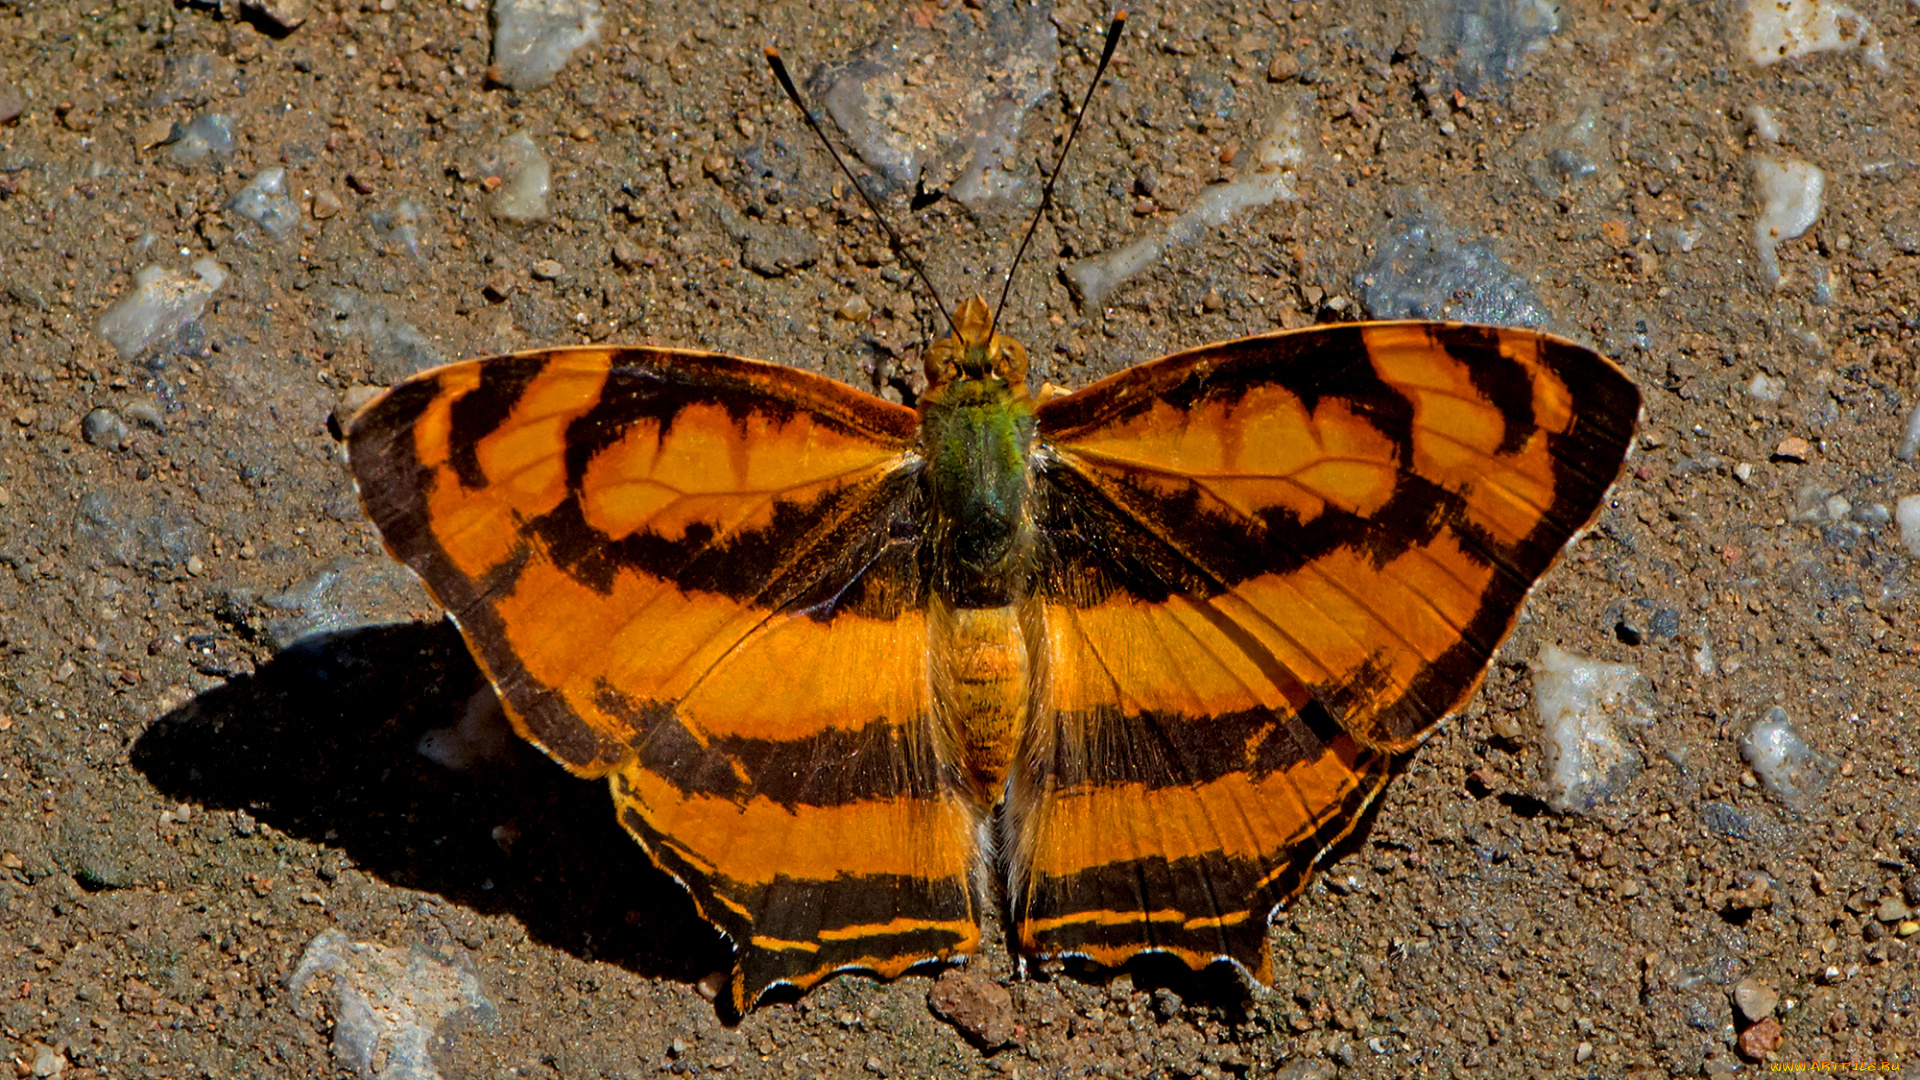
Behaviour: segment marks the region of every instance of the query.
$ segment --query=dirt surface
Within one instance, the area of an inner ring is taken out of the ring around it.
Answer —
[[[1420,752],[1365,836],[1273,924],[1277,985],[1249,993],[1230,973],[1012,971],[1003,948],[988,951],[969,985],[914,975],[886,985],[851,976],[729,1024],[699,990],[727,948],[614,824],[605,793],[516,744],[488,744],[488,698],[464,650],[363,520],[327,419],[344,400],[434,360],[594,339],[697,345],[792,363],[900,398],[934,321],[763,70],[760,48],[774,40],[802,75],[898,32],[932,50],[975,9],[820,3],[716,15],[699,5],[609,5],[600,36],[542,90],[488,87],[489,15],[478,3],[313,0],[291,33],[227,4],[0,2],[0,1001],[0,1044],[25,1075],[199,1077],[356,1075],[342,964],[366,963],[371,995],[425,981],[375,1012],[414,1025],[362,1046],[365,1075],[475,1077],[810,1076],[1712,1076],[1759,1072],[1754,1061],[1884,1063],[1880,1075],[1920,1076],[1920,972],[1909,907],[1920,907],[1920,599],[1915,560],[1887,515],[1920,475],[1893,454],[1920,393],[1919,7],[1891,0],[1860,3],[1888,61],[1838,52],[1760,70],[1737,55],[1745,24],[1728,5],[1572,0],[1536,50],[1512,66],[1448,43],[1463,24],[1438,6],[1209,3],[1138,12],[1003,328],[1030,343],[1039,376],[1070,386],[1188,344],[1359,314],[1377,254],[1414,221],[1497,257],[1552,325],[1616,356],[1648,396],[1641,450],[1600,522],[1538,590],[1477,699]],[[1639,668],[1649,719],[1629,729],[1645,767],[1586,815],[1555,814],[1543,801],[1526,663],[1546,643]],[[1104,11],[1060,7],[1055,85],[1019,132],[1012,195],[970,211],[945,198],[912,214],[904,186],[890,200],[949,299],[991,286],[1098,48]],[[1081,311],[1059,267],[1161,227],[1234,167],[1279,102],[1299,109],[1298,197],[1244,213]],[[212,257],[227,271],[200,319],[125,359],[94,328],[143,267]],[[1749,179],[1761,154],[1824,170],[1824,210],[1806,235],[1782,243],[1778,289],[1757,269]],[[1738,737],[1777,704],[1832,767],[1797,810],[1768,797],[1740,758]],[[489,213],[502,140],[523,131],[553,163],[549,219],[516,226]],[[228,205],[250,176],[282,165],[296,220],[278,239]],[[230,121],[232,152],[177,164],[171,126],[216,113]],[[1750,106],[1771,108],[1779,146],[1754,135]],[[300,966],[325,931],[334,968]]]

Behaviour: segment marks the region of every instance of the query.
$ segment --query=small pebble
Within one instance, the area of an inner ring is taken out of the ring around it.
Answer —
[[[844,321],[858,323],[867,321],[872,316],[872,306],[861,296],[856,294],[847,298],[835,311],[835,317]]]
[[[1744,115],[1749,131],[1760,141],[1771,144],[1777,144],[1780,140],[1782,132],[1775,111],[1763,105],[1753,104],[1745,108]]]
[[[490,831],[490,837],[504,853],[511,854],[515,843],[519,840],[521,833],[517,825],[509,822],[493,827]]]
[[[548,198],[551,190],[551,168],[548,160],[528,134],[521,132],[510,136],[502,142],[493,155],[495,167],[482,170],[491,176],[498,175],[502,181],[489,199],[489,210],[496,217],[509,223],[522,224],[543,220],[549,216]]]
[[[1745,883],[1739,887],[1730,889],[1719,895],[1717,906],[1722,912],[1743,914],[1770,908],[1776,903],[1777,895],[1769,878],[1763,873],[1753,873]]]
[[[1641,674],[1631,665],[1607,663],[1574,654],[1550,644],[1542,647],[1532,664],[1534,702],[1542,751],[1543,797],[1557,812],[1586,813],[1621,790],[1643,766],[1641,756],[1617,725],[1619,720],[1635,720],[1643,710],[1635,693]]]
[[[1907,418],[1902,440],[1896,447],[1895,455],[1899,460],[1912,461],[1920,456],[1920,405],[1916,405]]]
[[[1882,44],[1870,23],[1851,7],[1836,0],[1749,0],[1744,4],[1746,33],[1743,50],[1748,61],[1763,66],[1828,51],[1858,52],[1869,66],[1884,71],[1887,65]]]
[[[1771,287],[1781,285],[1782,277],[1776,249],[1780,243],[1799,237],[1813,225],[1821,213],[1825,178],[1821,170],[1806,162],[1795,160],[1779,161],[1762,154],[1755,157],[1751,173],[1751,195],[1757,209],[1752,229],[1752,237],[1765,283]]]
[[[1835,770],[1833,761],[1810,747],[1784,710],[1774,705],[1741,737],[1741,753],[1771,796],[1792,809],[1803,812],[1824,789]]]
[[[364,340],[371,365],[368,373],[381,383],[392,383],[415,372],[444,362],[444,358],[431,339],[378,302],[347,288],[324,288],[317,297],[329,314],[324,324],[328,336],[339,340],[358,338]]]
[[[31,428],[38,420],[41,412],[34,406],[23,406],[15,411],[13,415],[14,422],[22,428]]]
[[[228,203],[229,208],[256,224],[276,238],[282,238],[298,224],[298,207],[286,194],[285,175],[286,171],[283,167],[275,166],[260,171]]]
[[[1786,384],[1785,379],[1760,372],[1754,375],[1747,388],[1747,393],[1755,399],[1770,403],[1776,403],[1780,401],[1785,392]]]
[[[489,79],[518,91],[546,86],[579,49],[599,39],[602,6],[595,0],[494,0],[493,9],[494,32],[493,65],[488,68]]]
[[[150,120],[138,128],[135,135],[135,145],[142,150],[147,150],[167,143],[173,135],[174,123],[169,117],[161,116]]]
[[[227,282],[227,270],[209,258],[194,262],[192,276],[157,265],[145,267],[134,275],[134,288],[99,317],[95,324],[96,331],[108,340],[123,359],[130,359],[144,351],[149,345],[182,329],[200,316],[210,297]]]
[[[641,250],[630,240],[621,236],[612,243],[610,254],[615,264],[622,269],[631,270],[638,268],[642,264],[643,256]]]
[[[1806,440],[1795,435],[1780,441],[1774,452],[1775,460],[1798,462],[1805,462],[1812,452],[1812,445]]]
[[[989,1051],[1011,1044],[1015,1038],[1018,1026],[1009,991],[974,968],[954,967],[946,970],[936,979],[928,995],[928,1006],[934,1014],[949,1023],[978,1048]]]
[[[1577,1064],[1583,1064],[1591,1060],[1594,1055],[1594,1048],[1590,1042],[1582,1041],[1576,1047],[1574,1059]]]
[[[1208,312],[1219,312],[1224,306],[1224,299],[1217,289],[1209,289],[1202,300],[1202,308]]]
[[[564,276],[565,271],[563,265],[557,260],[550,258],[542,258],[534,261],[530,268],[531,275],[534,279],[542,281],[554,281]]]
[[[119,449],[124,447],[129,437],[129,430],[126,424],[113,410],[104,407],[94,409],[86,414],[82,422],[82,434],[87,443],[109,449]]]
[[[463,1015],[479,1026],[497,1022],[498,1012],[472,973],[438,961],[418,950],[393,949],[370,941],[354,941],[337,929],[327,929],[311,940],[286,984],[296,1000],[326,996],[334,1024],[330,1044],[339,1071],[389,1080],[423,1080],[440,1075],[432,1068],[431,1048],[438,1040],[436,1032],[451,1016]]]
[[[1910,937],[1920,932],[1920,921],[1910,920],[1905,920],[1896,925],[1895,931],[1896,935],[1903,938]]]
[[[1769,1017],[1747,1028],[1738,1038],[1738,1046],[1741,1054],[1752,1061],[1763,1061],[1771,1057],[1778,1047],[1781,1040],[1781,1025],[1777,1019]]]
[[[1733,1003],[1744,1020],[1749,1024],[1756,1023],[1773,1015],[1779,1000],[1779,995],[1773,987],[1756,978],[1748,977],[1740,980],[1735,986],[1732,993]]]
[[[1899,527],[1901,542],[1909,554],[1920,557],[1920,495],[1910,495],[1899,498],[1896,503],[1893,516]]]
[[[67,1068],[69,1063],[63,1054],[52,1048],[42,1046],[38,1047],[31,1065],[31,1074],[37,1078],[47,1078],[57,1076]]]
[[[510,272],[501,269],[493,275],[482,287],[482,293],[489,302],[496,303],[503,302],[514,291],[514,279]]]
[[[312,216],[319,220],[326,220],[339,214],[344,208],[343,204],[339,197],[329,189],[321,189],[315,193],[312,203]]]
[[[1693,671],[1702,676],[1712,676],[1718,669],[1715,664],[1715,655],[1713,655],[1713,642],[1701,642],[1698,649],[1693,651]]]
[[[165,432],[164,418],[155,404],[145,401],[134,401],[125,406],[123,411],[126,417],[141,425],[158,432]]]
[[[217,114],[204,114],[194,117],[184,128],[177,125],[169,132],[167,155],[175,164],[183,166],[196,164],[210,157],[225,158],[233,152],[234,143],[230,122],[225,116]]]
[[[425,216],[424,208],[414,200],[404,199],[391,209],[378,211],[369,215],[369,223],[375,236],[381,243],[406,249],[415,259],[424,258],[418,226]]]
[[[1911,908],[1898,897],[1889,896],[1882,901],[1876,909],[1875,916],[1882,923],[1895,923],[1910,920],[1914,914]]]
[[[296,29],[306,21],[305,0],[241,0],[240,8],[264,20],[284,34]]]

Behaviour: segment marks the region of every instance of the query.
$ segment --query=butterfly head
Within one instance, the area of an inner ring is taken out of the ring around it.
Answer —
[[[994,332],[992,314],[982,298],[977,295],[961,304],[954,313],[955,334],[931,344],[923,361],[931,390],[961,380],[989,380],[1024,389],[1028,370],[1028,358],[1023,346],[1018,342]]]

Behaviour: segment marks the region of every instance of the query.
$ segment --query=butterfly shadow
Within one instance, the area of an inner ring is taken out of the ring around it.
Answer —
[[[215,809],[240,810],[289,835],[337,850],[358,869],[395,886],[435,893],[476,912],[516,917],[533,939],[585,959],[614,963],[643,976],[690,982],[731,965],[724,939],[700,918],[683,888],[654,866],[616,823],[604,785],[575,779],[509,733],[489,740],[483,717],[498,707],[457,632],[447,623],[389,625],[307,637],[256,669],[202,695],[156,721],[133,746],[131,760],[166,797]],[[451,768],[424,755],[425,748],[463,767]]]

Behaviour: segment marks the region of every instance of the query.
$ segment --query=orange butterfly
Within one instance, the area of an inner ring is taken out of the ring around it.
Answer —
[[[1535,331],[1414,322],[1327,326],[1218,343],[1148,362],[1044,403],[1028,395],[1026,355],[974,298],[925,356],[930,389],[909,409],[816,375],[753,360],[666,347],[564,347],[454,364],[406,380],[362,411],[349,430],[352,466],[370,517],[456,621],[519,732],[579,776],[608,778],[621,822],[737,947],[730,1002],[744,1012],[778,983],[805,988],[842,969],[888,976],[975,950],[983,907],[1000,906],[1017,952],[1118,964],[1143,951],[1170,954],[1197,968],[1224,958],[1267,980],[1266,922],[1382,790],[1396,761],[1470,696],[1532,585],[1595,514],[1620,470],[1639,416],[1639,392],[1614,364],[1584,347]]]

